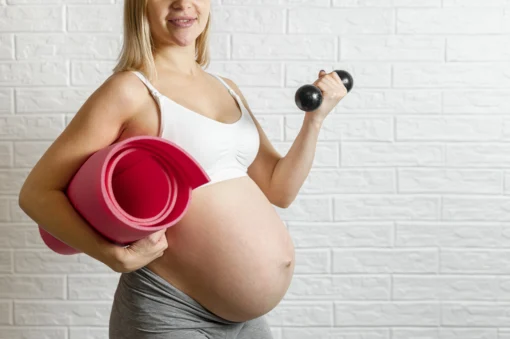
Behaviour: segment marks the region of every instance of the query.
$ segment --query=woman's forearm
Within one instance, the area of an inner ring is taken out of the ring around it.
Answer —
[[[306,112],[304,116],[302,127],[287,154],[279,160],[274,170],[271,181],[271,191],[272,195],[279,206],[286,208],[292,203],[298,194],[311,169],[315,155],[318,136],[323,122],[319,119],[315,119],[313,113]]]
[[[106,240],[89,225],[78,213],[72,206],[64,192],[57,190],[52,191],[33,193],[25,193],[20,196],[19,206],[27,215],[45,230],[52,235],[72,247],[110,266],[110,259],[114,245]]]

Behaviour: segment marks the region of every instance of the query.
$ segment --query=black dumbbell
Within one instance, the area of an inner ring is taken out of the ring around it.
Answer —
[[[304,85],[297,90],[295,96],[295,100],[297,107],[303,111],[313,111],[317,109],[322,103],[323,98],[322,93],[320,89],[314,85],[308,84],[310,85]],[[334,71],[338,74],[342,81],[348,92],[352,89],[353,85],[353,78],[348,72],[341,70]]]

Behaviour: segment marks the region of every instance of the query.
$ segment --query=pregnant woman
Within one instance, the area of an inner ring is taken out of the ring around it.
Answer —
[[[275,150],[250,110],[245,98],[233,81],[204,71],[209,61],[208,40],[210,21],[210,0],[124,0],[124,45],[114,73],[89,97],[63,132],[48,149],[31,171],[20,192],[19,203],[25,213],[54,236],[121,273],[110,316],[110,339],[195,338],[264,339],[272,337],[264,315],[279,303],[288,289],[294,270],[294,247],[285,226],[272,205],[285,209],[294,200],[312,165],[318,135],[324,119],[348,92],[337,74],[321,71],[315,84],[323,93],[324,100],[318,110],[304,113],[302,128],[284,158]],[[114,245],[101,236],[73,209],[64,192],[71,178],[91,154],[111,144],[138,135],[160,136],[178,144],[195,158],[212,179],[209,183],[195,189],[186,215],[174,226],[124,247]]]

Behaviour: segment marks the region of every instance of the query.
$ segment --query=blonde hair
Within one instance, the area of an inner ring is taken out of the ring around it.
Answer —
[[[119,56],[117,65],[114,67],[113,72],[128,71],[134,70],[142,72],[151,81],[157,77],[157,73],[153,57],[154,45],[151,34],[147,14],[147,6],[148,0],[125,0],[124,5],[124,22],[123,45]],[[195,60],[202,67],[207,68],[210,62],[209,42],[210,18],[210,14],[204,31],[196,38],[195,45]]]

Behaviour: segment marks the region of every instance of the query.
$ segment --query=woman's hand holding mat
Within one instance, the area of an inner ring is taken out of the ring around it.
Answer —
[[[105,262],[110,268],[116,272],[123,273],[134,271],[148,264],[154,260],[162,256],[168,245],[165,234],[166,230],[160,230],[125,247],[114,247],[113,251]]]

